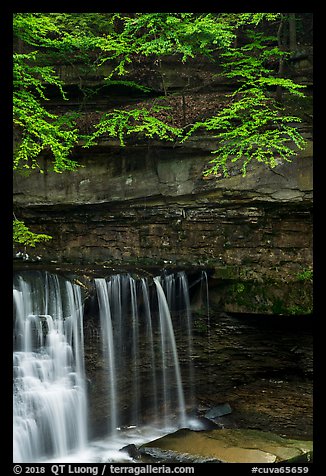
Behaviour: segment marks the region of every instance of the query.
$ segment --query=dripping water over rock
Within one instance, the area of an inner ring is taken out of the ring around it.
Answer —
[[[192,322],[187,275],[181,272],[148,278],[136,278],[127,273],[94,279],[94,298],[97,311],[94,317],[96,333],[89,334],[90,316],[85,316],[83,288],[69,280],[51,273],[28,271],[15,275],[14,285],[14,462],[31,462],[62,459],[76,452],[88,461],[94,456],[85,456],[99,436],[109,438],[107,444],[120,447],[124,432],[136,430],[138,439],[142,428],[149,427],[164,433],[189,426],[188,414],[195,402],[192,360]],[[90,349],[93,345],[97,358],[93,366],[97,372],[92,371]],[[95,419],[101,422],[101,430]]]
[[[14,374],[13,408],[14,444],[14,461],[23,462],[32,462],[46,456],[60,457],[72,450],[81,450],[87,443],[87,412],[83,352],[83,313],[80,288],[68,281],[61,280],[58,276],[45,273],[34,273],[27,276],[18,276],[14,285],[14,295],[15,317],[14,340],[15,351],[13,356]]]

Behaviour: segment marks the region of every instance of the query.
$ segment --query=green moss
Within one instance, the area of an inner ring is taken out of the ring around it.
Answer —
[[[313,278],[313,271],[310,269],[304,269],[302,272],[298,273],[297,272],[296,278],[300,281],[305,281],[312,282]]]
[[[207,334],[208,330],[208,326],[207,321],[202,318],[196,318],[193,323],[193,331],[197,334]]]
[[[251,282],[235,282],[230,288],[227,299],[227,302],[232,304],[233,303],[240,307],[253,312],[265,312],[269,309],[266,303],[265,289],[261,286]],[[259,298],[259,303],[257,300],[257,295]]]
[[[213,277],[216,279],[231,280],[238,280],[240,275],[239,268],[236,266],[224,266],[220,267],[215,267],[214,273]]]
[[[287,283],[279,282],[268,282],[258,283],[254,281],[238,281],[233,283],[227,287],[227,295],[225,299],[225,306],[230,307],[243,312],[266,313],[285,315],[301,315],[312,314],[312,286],[310,280],[306,279],[305,281],[292,281]]]
[[[275,299],[272,306],[272,313],[275,314],[284,314],[285,312],[285,308],[284,301],[280,299]]]
[[[293,304],[295,305],[290,306],[286,306],[286,304],[280,299],[276,299],[273,304],[272,308],[272,312],[275,314],[292,315],[304,315],[311,314],[312,312],[312,306],[304,306]]]
[[[242,283],[237,283],[234,288],[235,292],[239,294],[244,292],[245,290],[245,285]]]

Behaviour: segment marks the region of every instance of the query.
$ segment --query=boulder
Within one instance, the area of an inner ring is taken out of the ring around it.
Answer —
[[[119,450],[120,452],[124,452],[128,454],[128,456],[129,456],[134,459],[139,459],[140,455],[140,453],[136,445],[132,444],[128,444]]]
[[[209,419],[214,419],[231,413],[232,411],[231,407],[228,403],[224,403],[216,406],[212,408],[208,411],[206,412],[205,417]]]

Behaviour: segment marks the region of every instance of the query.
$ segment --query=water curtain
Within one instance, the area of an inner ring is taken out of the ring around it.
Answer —
[[[47,273],[34,273],[26,279],[20,275],[16,281],[13,292],[15,315],[13,369],[14,378],[13,399],[14,461],[23,462],[32,462],[44,456],[62,456],[73,449],[82,449],[87,443],[87,411],[85,386],[83,338],[83,312],[80,287]]]
[[[164,427],[168,430],[187,426],[187,411],[193,407],[195,400],[194,387],[192,319],[188,282],[186,272],[164,274],[151,279],[134,277],[129,273],[113,275],[107,278],[94,278],[94,287],[98,311],[97,319],[100,338],[100,350],[106,398],[102,410],[103,418],[107,423],[107,435],[114,438],[123,427],[149,424]],[[84,320],[90,317],[84,315],[82,288],[68,280],[47,272],[25,272],[15,276],[13,293],[14,301],[14,462],[30,462],[63,456],[73,451],[81,450],[87,446],[89,429],[88,410],[92,396],[87,388],[88,372],[85,368],[84,343]]]

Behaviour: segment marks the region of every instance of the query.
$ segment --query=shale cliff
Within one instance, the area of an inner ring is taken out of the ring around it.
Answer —
[[[122,148],[117,141],[103,139],[96,147],[85,149],[80,144],[73,156],[82,166],[75,171],[56,174],[49,170],[46,155],[41,160],[45,174],[33,171],[27,176],[14,173],[14,207],[33,231],[52,234],[52,241],[28,252],[30,261],[39,265],[53,265],[90,272],[95,268],[139,269],[147,272],[164,268],[200,268],[208,271],[213,302],[222,310],[282,314],[305,314],[311,312],[312,238],[312,129],[309,110],[299,103],[293,106],[302,117],[301,131],[307,142],[307,148],[290,163],[284,163],[272,170],[264,165],[251,165],[245,178],[237,166],[230,167],[229,176],[202,176],[217,144],[211,135],[197,135],[183,144],[138,140],[131,140]],[[176,118],[194,115],[194,104],[210,104],[210,94],[218,102],[232,85],[217,81],[209,63],[192,61],[187,66],[173,63],[172,59],[164,63],[160,73],[148,66],[147,81],[156,94],[174,93],[173,113]],[[123,88],[113,91],[105,87],[86,104],[83,118],[87,123],[87,116],[116,104],[142,101]],[[307,87],[308,99],[311,95],[311,53],[309,48],[291,61],[292,76]],[[72,92],[81,77],[79,68],[60,65],[59,72]],[[90,87],[100,84],[107,71],[100,71],[97,77],[83,76],[83,82]],[[68,107],[57,99],[52,98],[53,110]],[[27,250],[16,247],[14,256]],[[135,79],[140,71],[134,70]]]

